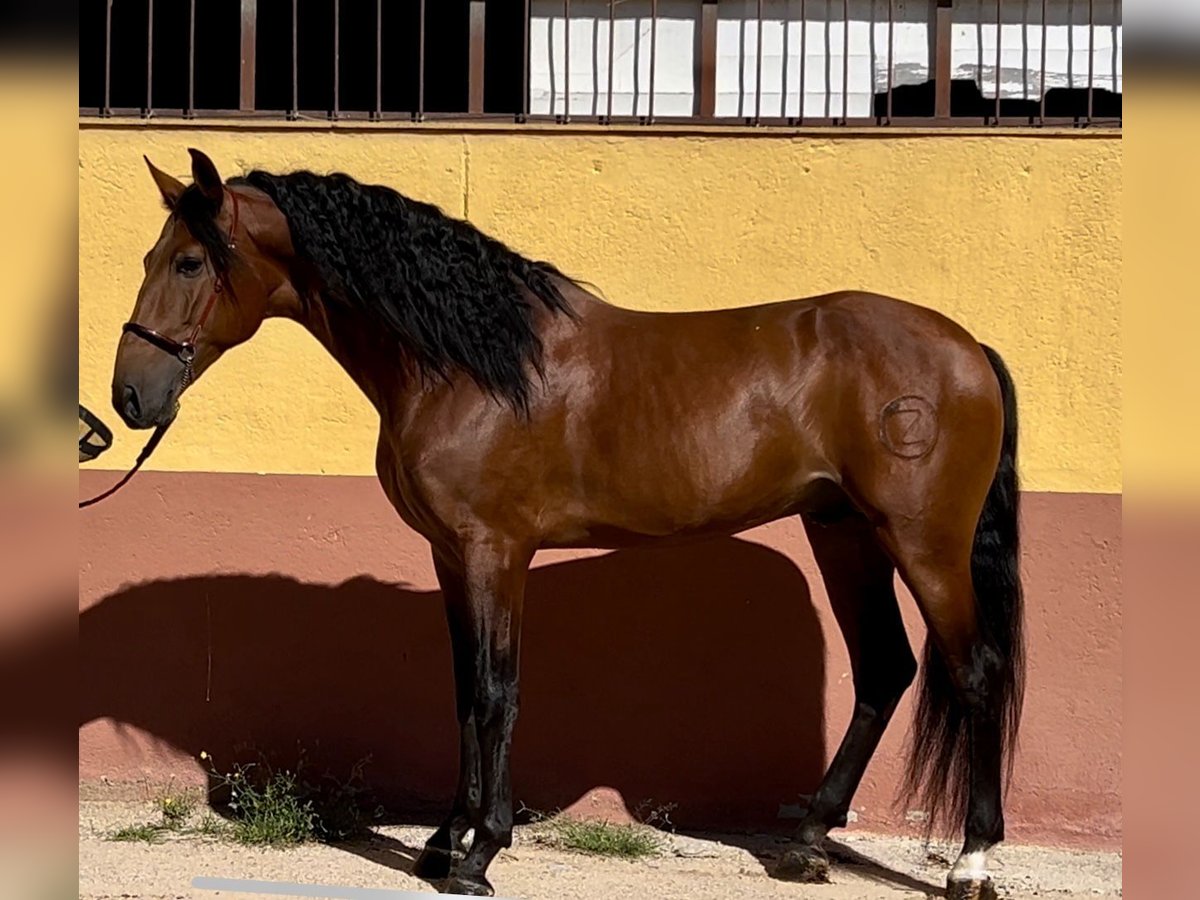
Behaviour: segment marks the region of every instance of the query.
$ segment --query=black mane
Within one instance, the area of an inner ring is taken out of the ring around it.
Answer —
[[[552,312],[571,315],[571,308],[552,279],[564,275],[548,263],[529,260],[464,221],[452,219],[435,206],[408,198],[387,187],[361,184],[345,174],[317,175],[304,170],[280,176],[256,170],[230,184],[244,183],[267,193],[287,218],[295,251],[314,266],[322,299],[360,311],[369,325],[394,342],[425,375],[446,378],[455,367],[467,373],[481,388],[526,414],[529,404],[528,366],[542,375],[542,344],[534,329],[533,310],[526,291]],[[215,228],[211,206],[206,213],[199,202],[178,204],[177,210],[197,240],[204,244],[220,273],[232,262],[224,238]]]

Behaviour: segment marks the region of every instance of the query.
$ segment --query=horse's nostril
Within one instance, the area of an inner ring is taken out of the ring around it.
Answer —
[[[124,388],[123,397],[123,405],[126,418],[132,421],[136,421],[140,419],[141,410],[139,397],[135,388],[129,385]]]

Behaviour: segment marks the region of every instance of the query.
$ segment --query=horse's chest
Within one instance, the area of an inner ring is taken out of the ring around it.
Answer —
[[[385,494],[400,517],[407,525],[428,538],[435,530],[435,520],[419,485],[397,458],[385,442],[381,441],[377,454],[376,465],[377,474]]]

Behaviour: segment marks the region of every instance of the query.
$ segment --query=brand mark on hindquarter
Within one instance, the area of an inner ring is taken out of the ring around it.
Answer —
[[[880,416],[880,439],[889,452],[902,458],[915,459],[927,455],[933,448],[937,440],[938,428],[936,409],[929,401],[918,395],[904,395],[889,402],[882,410]]]

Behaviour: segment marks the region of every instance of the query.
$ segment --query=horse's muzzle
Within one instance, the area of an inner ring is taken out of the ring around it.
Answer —
[[[148,390],[127,382],[113,384],[113,407],[128,428],[142,430],[156,427],[173,418],[176,407],[178,388],[173,381],[166,390]]]

